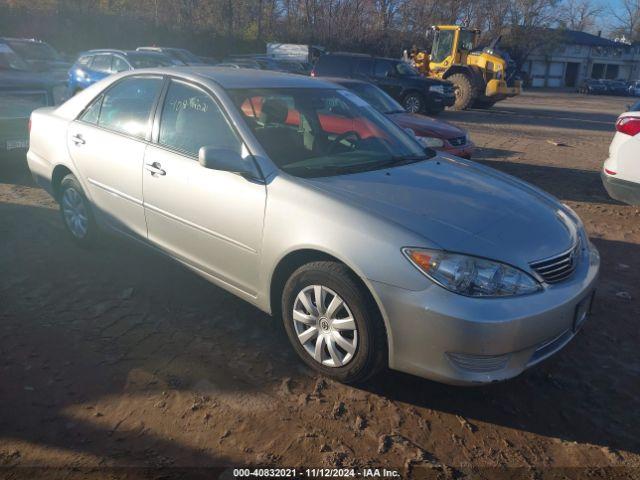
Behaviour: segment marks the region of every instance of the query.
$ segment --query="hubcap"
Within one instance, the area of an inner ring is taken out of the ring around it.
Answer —
[[[342,298],[329,288],[318,285],[311,285],[300,291],[295,299],[293,309],[293,318],[294,328],[299,341],[306,351],[317,362],[328,367],[341,367],[350,362],[355,354],[358,341],[358,333],[353,316],[349,308]]]
[[[74,236],[80,239],[86,237],[88,226],[88,218],[87,211],[80,193],[72,187],[65,190],[62,197],[62,208],[65,221],[69,229]]]
[[[409,96],[405,101],[405,109],[412,113],[416,113],[419,112],[420,108],[420,101],[417,97],[413,96]]]

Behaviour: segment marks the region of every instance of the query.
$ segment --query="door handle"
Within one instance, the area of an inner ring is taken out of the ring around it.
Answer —
[[[77,134],[71,137],[71,138],[73,142],[76,146],[80,145],[84,145],[86,142],[80,134]]]
[[[161,164],[158,162],[154,162],[151,164],[145,164],[145,169],[151,173],[153,175],[159,175],[163,176],[166,175],[166,171],[161,168]]]

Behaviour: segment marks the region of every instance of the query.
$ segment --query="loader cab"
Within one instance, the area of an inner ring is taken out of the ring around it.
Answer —
[[[430,69],[437,70],[448,69],[451,65],[465,63],[467,55],[475,48],[478,42],[480,31],[476,29],[470,29],[457,26],[439,26],[432,27],[433,41],[430,63]]]

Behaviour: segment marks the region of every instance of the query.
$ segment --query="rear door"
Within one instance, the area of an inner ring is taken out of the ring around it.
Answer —
[[[93,203],[96,215],[102,220],[122,232],[146,238],[147,231],[142,201],[142,174],[144,153],[151,129],[151,116],[162,88],[163,78],[159,76],[136,76],[126,78],[118,82],[92,102],[76,121],[69,124],[67,141],[69,151],[81,177],[81,181]]]
[[[143,182],[144,206],[150,241],[192,266],[213,276],[222,284],[241,294],[255,296],[258,278],[258,252],[261,246],[263,220],[266,197],[266,185],[233,173],[204,168],[197,160],[199,149],[204,146],[233,149],[246,158],[249,153],[220,106],[210,93],[199,86],[178,80],[172,80],[167,90],[157,128],[157,142],[147,147],[144,161]]]

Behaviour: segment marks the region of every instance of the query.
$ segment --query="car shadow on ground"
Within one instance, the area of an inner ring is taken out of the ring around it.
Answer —
[[[603,187],[599,171],[585,170],[539,165],[501,160],[488,160],[484,154],[479,158],[473,160],[531,183],[562,200],[591,203],[598,203],[612,205],[624,205],[611,198]],[[492,156],[488,158],[496,158]]]
[[[287,340],[268,317],[251,306],[203,280],[176,263],[126,241],[104,239],[98,255],[78,249],[65,237],[54,210],[0,203],[0,213],[6,232],[5,254],[0,261],[3,329],[0,345],[2,353],[0,427],[4,437],[106,457],[113,461],[176,458],[190,465],[227,465],[225,458],[193,448],[143,429],[73,420],[66,411],[75,405],[94,405],[106,397],[123,395],[132,384],[131,371],[151,372],[153,380],[141,380],[150,391],[191,389],[198,378],[209,378],[217,393],[242,390],[251,398],[286,377],[300,376],[299,363],[287,345]],[[366,386],[368,391],[400,402],[462,416],[472,422],[484,422],[546,436],[636,452],[640,451],[635,401],[638,397],[637,331],[631,324],[638,301],[618,302],[609,290],[634,284],[633,275],[640,267],[640,248],[635,244],[600,240],[605,279],[596,299],[593,318],[571,344],[550,361],[512,381],[480,388],[451,387],[390,371]],[[621,275],[608,266],[626,262],[628,268]],[[251,352],[248,358],[237,352]],[[632,290],[632,299],[640,295]],[[148,342],[155,335],[160,340]]]

